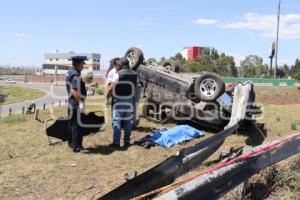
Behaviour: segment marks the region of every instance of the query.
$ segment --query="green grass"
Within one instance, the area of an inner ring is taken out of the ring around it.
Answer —
[[[46,94],[42,91],[37,89],[26,88],[15,86],[0,86],[0,94],[4,95],[8,95],[7,96],[5,99],[5,100],[4,104],[8,104],[26,101],[26,100],[30,100],[38,98],[43,96]]]
[[[298,120],[294,121],[291,123],[291,129],[294,130],[298,130],[300,126],[300,121]]]
[[[18,124],[24,122],[26,122],[26,117],[23,115],[10,115],[12,116],[8,116],[1,119],[2,124],[3,123],[12,124]]]
[[[103,95],[105,90],[104,88],[100,86],[100,87],[97,88],[95,92],[97,93],[95,94],[102,95]]]

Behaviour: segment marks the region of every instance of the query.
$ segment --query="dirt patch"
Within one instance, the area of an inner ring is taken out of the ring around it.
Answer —
[[[296,155],[286,160],[282,161],[277,164],[267,168],[251,178],[250,177],[249,183],[249,187],[246,192],[245,196],[241,199],[248,200],[259,200],[263,199],[276,200],[300,200],[300,156]],[[236,191],[233,190],[220,199],[227,200],[240,199],[240,198]]]
[[[264,170],[258,175],[252,178],[247,196],[248,199],[253,199],[257,200],[262,199],[300,199],[300,158],[299,156],[294,159],[291,158],[289,162],[282,165],[275,165]]]

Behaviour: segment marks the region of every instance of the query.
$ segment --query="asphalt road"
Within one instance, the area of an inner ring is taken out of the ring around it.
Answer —
[[[35,89],[39,89],[45,92],[45,96],[42,97],[34,100],[30,100],[23,102],[16,103],[4,105],[1,106],[0,111],[0,116],[5,115],[9,112],[9,109],[12,109],[12,112],[18,112],[22,111],[22,107],[27,107],[32,101],[36,104],[38,108],[42,108],[45,103],[47,108],[48,108],[52,106],[52,102],[54,102],[54,106],[58,106],[60,101],[61,101],[63,105],[66,99],[67,99],[67,95],[66,90],[64,86],[55,86],[50,84],[34,83],[29,83],[17,82],[17,84],[13,84],[13,85],[21,87],[31,88]],[[0,85],[9,85],[3,82],[0,82]]]

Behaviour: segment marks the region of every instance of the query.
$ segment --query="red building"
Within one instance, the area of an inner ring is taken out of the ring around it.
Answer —
[[[205,50],[209,50],[209,48],[207,47],[191,46],[193,47],[185,47],[183,50],[182,54],[185,59],[189,61],[191,61],[201,57],[201,56],[204,52]]]

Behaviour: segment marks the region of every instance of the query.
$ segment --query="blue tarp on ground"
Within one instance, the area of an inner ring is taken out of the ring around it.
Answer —
[[[165,131],[162,130],[158,130],[155,132],[153,134],[148,140],[149,140],[163,147],[168,148],[172,147],[172,146],[181,142],[188,141],[193,139],[204,135],[204,132],[198,130],[190,126],[186,125],[180,125]]]

